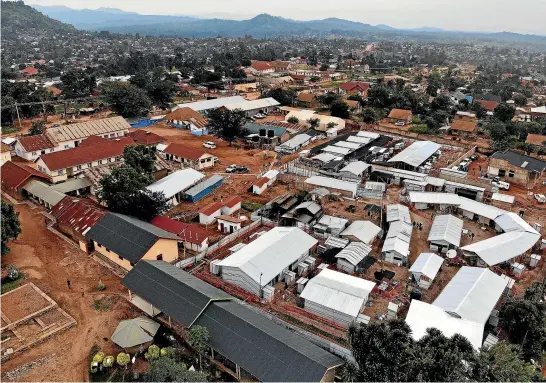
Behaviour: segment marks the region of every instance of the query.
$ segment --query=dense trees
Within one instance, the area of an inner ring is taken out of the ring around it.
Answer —
[[[177,89],[176,85],[177,79],[176,77],[167,73],[162,68],[158,68],[151,72],[139,72],[130,79],[130,82],[145,91],[153,104],[164,109],[168,108],[172,102]]]
[[[105,100],[111,107],[113,111],[127,118],[144,116],[148,114],[151,109],[151,102],[146,92],[137,86],[130,83],[116,82],[105,82],[102,86],[102,94]]]
[[[175,357],[173,356],[167,355],[151,361],[145,374],[145,381],[152,382],[206,382],[207,380],[206,374],[194,371],[189,371],[186,366]]]
[[[508,122],[509,121],[514,117],[515,113],[515,108],[507,104],[503,103],[497,105],[494,110],[493,113],[494,117],[500,121],[504,122]]]
[[[370,124],[374,124],[377,122],[378,118],[377,114],[373,108],[364,108],[362,112],[362,119],[364,123]]]
[[[236,138],[244,136],[246,132],[244,125],[246,121],[246,117],[244,111],[240,110],[215,109],[208,114],[209,126],[214,133],[225,140],[231,145]]]
[[[9,240],[16,239],[21,232],[20,221],[19,223],[18,213],[16,213],[12,205],[7,203],[2,200],[1,203],[1,236],[0,241],[1,251],[1,255],[4,255],[8,253],[10,249],[7,243]]]
[[[148,146],[144,145],[137,145],[135,146],[129,146],[125,147],[123,156],[125,164],[143,172],[149,174],[156,170],[155,165],[156,158],[155,155],[156,150],[155,147]]]
[[[86,97],[90,95],[96,85],[96,80],[94,75],[80,68],[73,68],[62,74],[60,78],[61,82],[60,87],[63,93],[64,97],[70,99],[75,98]]]
[[[336,101],[331,104],[330,108],[330,112],[333,117],[337,117],[341,118],[346,119],[350,117],[349,107],[347,103],[343,101]]]
[[[40,121],[34,121],[32,122],[31,127],[28,134],[32,136],[35,135],[40,135],[44,133],[45,125],[44,121],[42,120],[38,120]]]
[[[25,82],[17,82],[1,81],[1,103],[3,107],[11,105],[25,103],[35,103],[37,104],[20,106],[18,108],[20,118],[28,118],[40,115],[44,112],[44,107],[47,114],[51,114],[54,110],[53,105],[49,104],[42,105],[41,101],[48,101],[52,100],[53,96],[47,89],[39,87],[37,90],[32,84]],[[1,118],[2,125],[12,125],[17,116],[17,112],[15,107],[2,109]]]

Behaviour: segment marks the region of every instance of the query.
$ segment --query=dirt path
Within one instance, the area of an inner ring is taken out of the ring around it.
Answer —
[[[91,347],[96,343],[106,352],[113,353],[117,351],[116,347],[109,339],[120,319],[136,316],[125,299],[126,293],[118,278],[81,251],[54,234],[45,227],[45,219],[38,208],[32,208],[25,204],[15,206],[22,225],[22,233],[16,241],[10,244],[11,252],[2,259],[2,267],[13,263],[23,272],[27,281],[32,281],[55,301],[77,321],[76,326],[16,356],[2,364],[2,372],[6,373],[41,358],[46,362],[36,364],[16,381],[87,381],[87,358]],[[97,312],[94,306],[94,300],[99,300],[109,308]],[[96,290],[100,279],[106,286],[106,290],[102,292]],[[71,281],[72,289],[67,288],[67,278]],[[56,357],[46,358],[55,353]]]

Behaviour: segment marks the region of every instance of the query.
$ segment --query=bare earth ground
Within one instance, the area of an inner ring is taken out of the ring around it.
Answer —
[[[120,352],[109,339],[120,320],[138,315],[126,300],[126,291],[120,283],[119,278],[85,254],[51,232],[46,228],[39,208],[31,208],[25,204],[15,205],[21,222],[22,232],[17,241],[10,243],[11,251],[8,255],[2,257],[2,267],[12,264],[16,265],[25,276],[25,283],[31,281],[54,300],[63,309],[76,320],[76,326],[55,336],[40,344],[14,356],[2,364],[2,374],[9,372],[43,357],[43,361],[15,380],[20,381],[87,381],[88,353],[95,342],[108,354]],[[8,317],[20,314],[8,307],[2,307]],[[94,307],[94,300],[101,300],[104,311],[97,311]],[[106,290],[100,293],[96,290],[100,279],[105,284]],[[67,278],[71,281],[72,289],[67,289]]]

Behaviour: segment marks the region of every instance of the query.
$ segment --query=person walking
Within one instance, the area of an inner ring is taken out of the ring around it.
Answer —
[[[71,283],[69,279],[67,279],[67,285],[70,290],[71,288]]]

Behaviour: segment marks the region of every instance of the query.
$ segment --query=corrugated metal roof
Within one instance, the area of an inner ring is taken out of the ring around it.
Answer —
[[[398,162],[402,162],[414,167],[418,167],[422,164],[442,147],[440,145],[434,142],[428,141],[417,141],[397,154],[388,161],[390,163]]]
[[[458,195],[452,193],[430,192],[418,192],[410,191],[409,196],[411,203],[427,203],[431,204],[454,205],[461,205],[460,198]]]
[[[342,229],[347,225],[348,221],[347,219],[339,217],[336,217],[328,215],[323,215],[315,226],[318,226],[316,225],[327,227],[327,228]]]
[[[309,143],[312,137],[306,134],[299,134],[279,145],[282,147],[293,149],[297,148],[307,143]]]
[[[380,137],[380,134],[372,132],[366,131],[359,131],[357,134],[358,137],[365,137],[370,138],[373,140],[374,140]]]
[[[339,258],[344,259],[348,262],[355,266],[356,266],[372,251],[371,247],[362,242],[352,242],[335,256],[335,258]]]
[[[276,227],[257,238],[242,249],[222,260],[218,265],[223,266],[236,267],[240,269],[257,283],[261,281],[262,287],[266,285],[287,267],[292,264],[306,252],[318,243],[318,241],[300,229],[295,227]]]
[[[73,124],[54,127],[46,129],[45,135],[52,141],[57,143],[67,141],[84,139],[91,136],[107,134],[127,130],[132,126],[122,117],[118,116],[118,117],[107,118],[98,120],[94,120]]]
[[[342,158],[338,156],[340,155],[335,155],[331,153],[322,153],[320,154],[315,156],[310,159],[317,160],[323,162],[329,162],[337,158]]]
[[[337,146],[330,145],[326,146],[327,147],[320,149],[324,152],[330,153],[334,153],[340,155],[347,155],[353,151],[353,149],[345,148]]]
[[[504,210],[498,208],[494,206],[489,205],[470,199],[463,197],[459,197],[460,203],[459,208],[463,210],[471,212],[478,215],[489,219],[494,220],[500,215],[504,213]]]
[[[331,236],[326,239],[325,244],[327,246],[333,248],[342,248],[346,247],[349,243],[350,241],[347,239]]]
[[[199,101],[190,103],[185,103],[179,104],[172,110],[182,107],[188,107],[194,110],[199,112],[204,110],[213,109],[232,104],[245,102],[246,101],[243,97],[239,96],[232,96],[230,97],[224,97],[215,99]]]
[[[195,196],[211,186],[215,185],[222,182],[223,180],[223,176],[219,175],[213,175],[204,181],[192,187],[185,192],[186,195],[191,196]]]
[[[387,222],[401,221],[412,224],[409,208],[407,206],[399,204],[391,204],[387,206]]]
[[[370,244],[378,236],[382,229],[370,221],[356,220],[351,223],[339,236],[352,236],[356,238],[366,244]]]
[[[61,183],[57,184],[51,186],[51,188],[62,193],[67,193],[85,188],[90,186],[93,184],[85,178],[73,178]]]
[[[355,150],[361,147],[362,145],[358,143],[354,143],[345,141],[339,141],[335,143],[334,142],[334,146],[346,148],[350,149]]]
[[[358,176],[362,175],[363,172],[367,169],[371,167],[371,165],[361,161],[353,161],[355,162],[350,162],[350,163],[340,170],[340,172],[348,172]]]
[[[163,192],[167,198],[171,198],[176,194],[189,188],[197,182],[205,177],[205,175],[193,169],[189,168],[185,169],[179,170],[163,178],[147,187],[147,189],[153,192]]]
[[[485,268],[475,267],[463,266],[451,280],[433,303],[433,305],[441,308],[447,312],[455,314],[464,319],[485,325],[490,315],[503,293],[507,285],[508,281]]]
[[[459,248],[460,244],[463,226],[463,221],[452,215],[448,214],[446,215],[440,215],[436,216],[431,227],[428,238],[428,241],[445,241]]]
[[[432,253],[421,253],[415,261],[409,270],[411,272],[421,273],[432,280],[435,278],[443,263],[444,259],[436,254]]]
[[[411,329],[413,339],[418,340],[425,336],[428,328],[435,328],[441,331],[446,337],[450,337],[456,334],[459,334],[467,338],[476,350],[480,349],[483,336],[484,325],[476,322],[455,317],[445,312],[442,308],[415,299],[411,301],[408,313],[405,320]]]
[[[537,233],[537,231],[533,228],[517,214],[512,212],[507,212],[495,218],[495,222],[504,232],[517,231],[521,232],[523,231],[531,233]]]
[[[390,223],[389,229],[387,233],[387,236],[382,249],[382,252],[396,251],[398,253],[406,257],[409,253],[411,238],[412,228],[413,230],[412,224],[401,221],[395,221]]]
[[[273,98],[269,97],[269,98],[258,99],[250,101],[245,100],[241,102],[237,103],[230,103],[224,106],[228,109],[233,110],[240,109],[246,111],[273,106],[277,106],[281,104]]]
[[[371,142],[371,138],[365,137],[353,136],[349,136],[347,139],[348,142],[354,142],[363,145],[365,145]]]
[[[305,182],[306,183],[318,186],[335,189],[348,191],[355,195],[358,188],[358,184],[353,182],[345,181],[340,180],[328,177],[320,176],[313,176],[306,179]]]
[[[67,195],[63,193],[55,190],[46,184],[42,182],[35,180],[30,180],[24,187],[23,185],[23,190],[25,190],[29,193],[41,199],[52,206],[56,205],[59,202]]]
[[[375,286],[374,282],[328,269],[324,269],[316,276],[308,281],[300,296],[306,300],[352,316],[355,318],[359,315],[361,308]]]
[[[492,196],[492,200],[503,202],[507,203],[512,204],[515,202],[515,196],[498,193],[493,193]]]

